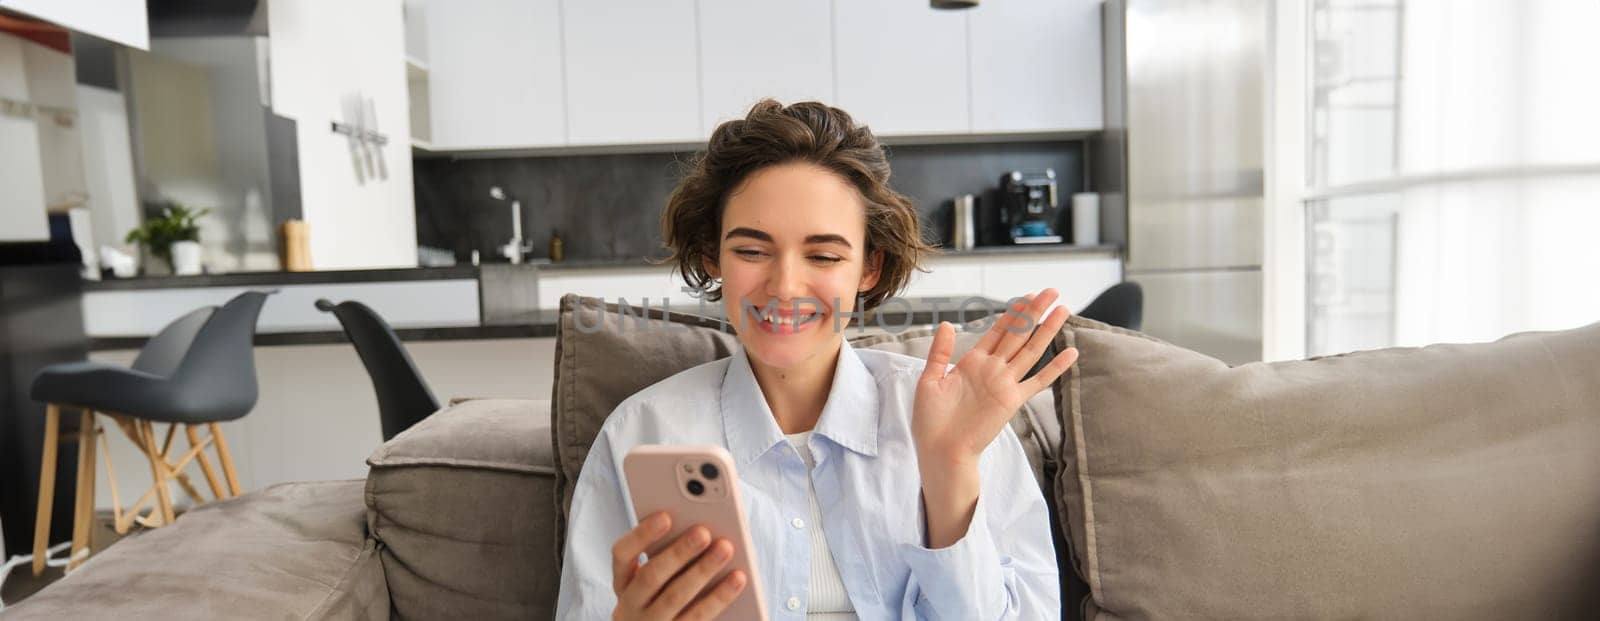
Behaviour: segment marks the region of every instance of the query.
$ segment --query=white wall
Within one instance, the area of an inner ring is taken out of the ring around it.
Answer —
[[[36,241],[48,239],[48,229],[45,208],[45,194],[37,124],[33,120],[10,116],[0,116],[0,188],[5,189],[0,194],[0,241]],[[29,101],[29,90],[23,48],[34,44],[8,34],[0,33],[0,97],[21,101]]]
[[[125,99],[122,93],[91,86],[79,85],[77,95],[88,204],[92,214],[94,246],[108,245],[129,250],[128,245],[123,243],[124,235],[140,223],[138,200],[135,189],[128,119]]]
[[[64,209],[81,203],[86,195],[79,125],[75,123],[60,123],[48,116],[36,114],[36,121],[46,203],[53,209]],[[76,111],[76,72],[72,55],[41,45],[25,43],[22,48],[29,90],[28,100],[37,105]]]
[[[305,0],[270,0],[271,66],[274,111],[296,120],[304,219],[309,225],[312,262],[316,270],[416,266],[416,256],[408,97],[404,58],[404,29],[401,0],[343,0],[336,2]],[[347,139],[329,130],[332,120],[344,121],[341,99],[355,91],[374,99],[379,131],[389,138],[382,151],[389,178],[358,184]]]

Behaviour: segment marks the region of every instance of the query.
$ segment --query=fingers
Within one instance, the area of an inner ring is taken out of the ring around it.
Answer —
[[[1014,373],[1016,379],[1021,379],[1039,360],[1054,337],[1066,322],[1070,313],[1064,307],[1058,307],[1050,311],[1038,330],[1035,330],[1014,356],[1007,361]]]
[[[665,513],[659,512],[647,517],[627,533],[617,539],[612,548],[613,572],[613,592],[620,596],[631,581],[639,565],[639,556],[653,543],[669,531],[672,519]]]
[[[1007,333],[1009,328],[1019,320],[1021,314],[1026,312],[1028,305],[1035,298],[1034,294],[1028,294],[1020,298],[1014,298],[1008,302],[1008,309],[1002,312],[999,318],[987,329],[973,349],[979,351],[992,353],[1002,337]]]
[[[1029,338],[1039,332],[1035,330],[1040,319],[1044,317],[1044,313],[1059,297],[1059,293],[1054,288],[1046,288],[1033,298],[1025,311],[1025,316],[1016,317],[1012,325],[1007,327],[999,337],[999,342],[991,353],[1003,360],[1010,361]]]
[[[701,553],[711,542],[710,532],[702,526],[697,526],[687,531],[662,551],[651,556],[648,560],[636,573],[624,592],[619,595],[619,601],[630,608],[640,610],[649,605],[670,579]]]
[[[733,554],[733,544],[725,539],[721,539],[712,544],[698,560],[671,581],[649,606],[648,616],[659,618],[678,618],[679,613],[687,606],[729,561]]]
[[[1048,364],[1032,377],[1021,383],[1024,393],[1030,397],[1050,386],[1079,359],[1079,351],[1074,347],[1070,347],[1055,356]]]
[[[953,354],[955,343],[955,328],[947,322],[940,322],[926,360],[925,368],[919,381],[938,381],[944,378],[948,365]]]
[[[717,586],[698,601],[682,615],[677,618],[681,620],[703,621],[713,619],[728,607],[745,587],[748,579],[745,573],[741,569],[729,573]]]

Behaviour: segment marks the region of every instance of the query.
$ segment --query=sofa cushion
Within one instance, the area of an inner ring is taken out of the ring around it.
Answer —
[[[579,473],[604,420],[628,396],[663,379],[694,366],[731,355],[738,344],[731,328],[717,319],[666,311],[656,306],[644,310],[644,319],[622,315],[616,305],[567,293],[561,300],[552,400],[553,450],[556,458],[558,493],[551,496],[558,522],[556,552],[559,557],[569,508]]]
[[[564,533],[566,517],[579,473],[603,422],[618,404],[634,393],[683,370],[730,355],[739,344],[731,328],[718,319],[649,308],[642,319],[621,316],[618,306],[568,293],[562,300],[556,349],[557,361],[552,403],[560,494],[556,498],[561,526],[557,533]],[[1041,482],[1054,472],[1053,458],[1061,433],[1053,412],[1053,396],[1045,390],[1020,410],[1013,423]],[[888,350],[924,358],[931,344],[934,329],[926,327],[885,334],[864,333],[848,339],[856,348]],[[988,321],[979,320],[968,323],[958,334],[956,357],[976,343]],[[564,543],[558,535],[557,550]]]
[[[188,511],[169,526],[130,535],[97,554],[72,573],[5,611],[6,621],[34,619],[388,619],[392,610],[375,542],[367,538],[360,480],[283,484]]]
[[[366,486],[369,525],[374,537],[383,543],[381,558],[396,613],[403,618],[527,619],[551,617],[558,587],[559,561],[554,546],[554,512],[549,499],[556,493],[549,430],[549,403],[539,400],[471,400],[457,403],[426,418],[380,447],[367,461],[371,467]]]
[[[1307,360],[1235,367],[1137,333],[1074,317],[1057,338],[1057,347],[1078,347],[1082,358],[1056,386],[1066,432],[1058,494],[1076,550],[1075,565],[1092,587],[1087,618],[1574,618],[1600,610],[1600,328],[1600,324],[1562,332],[1519,334],[1494,343],[1387,349]]]

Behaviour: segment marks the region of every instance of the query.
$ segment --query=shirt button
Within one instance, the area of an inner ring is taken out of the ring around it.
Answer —
[[[787,608],[792,611],[796,610],[800,607],[801,601],[796,597],[790,597],[786,603]]]
[[[797,529],[801,529],[805,527],[805,523],[804,520],[798,517],[796,517],[791,520],[791,525]]]

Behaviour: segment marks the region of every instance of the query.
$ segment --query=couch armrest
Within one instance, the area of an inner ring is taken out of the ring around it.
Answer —
[[[375,469],[413,465],[477,467],[520,472],[547,473],[554,471],[553,448],[549,434],[550,400],[492,399],[454,400],[444,409],[424,419],[384,444],[370,456],[367,463]]]
[[[6,621],[73,619],[390,619],[391,604],[376,542],[368,537],[363,520],[362,481],[323,481],[282,484],[192,509],[168,527],[133,533],[92,557],[77,570],[0,614]]]
[[[559,554],[555,547],[555,482],[548,401],[486,399],[459,402],[435,413],[380,447],[369,459],[366,499],[370,532],[382,545],[381,556],[396,614],[403,618],[546,618],[553,615],[559,580]]]

